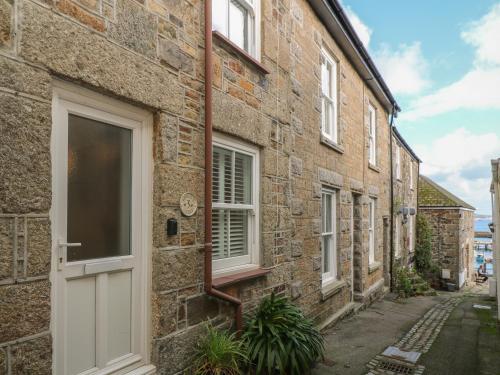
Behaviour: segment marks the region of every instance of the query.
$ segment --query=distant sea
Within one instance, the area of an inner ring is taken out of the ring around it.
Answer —
[[[475,231],[486,232],[490,232],[488,224],[492,222],[492,217],[476,217],[475,220],[475,226],[474,224]],[[475,253],[476,257],[475,262],[476,271],[480,264],[484,263],[485,260],[491,260],[493,255],[491,251],[480,251]],[[493,270],[492,263],[486,263],[487,274],[492,274]],[[491,242],[491,238],[476,238],[476,240],[487,242]]]
[[[492,218],[490,217],[481,217],[479,218],[475,218],[475,231],[489,232],[489,229],[488,224],[492,222]]]

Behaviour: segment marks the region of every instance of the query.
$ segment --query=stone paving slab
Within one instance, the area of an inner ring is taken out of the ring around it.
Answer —
[[[390,295],[380,301],[376,302],[367,309],[358,314],[339,323],[335,326],[325,331],[326,357],[324,362],[317,365],[312,375],[360,375],[366,373],[366,364],[372,360],[389,346],[397,342],[434,306],[446,300],[450,294],[443,296],[416,297],[406,300],[396,300]]]
[[[439,334],[443,325],[457,305],[462,301],[462,297],[449,297],[426,312],[401,340],[395,344],[393,349],[388,348],[379,356],[367,364],[369,370],[367,375],[392,375],[397,374],[418,375],[424,373],[425,367],[416,363],[421,353],[427,352],[436,338]],[[396,360],[393,356],[397,349],[406,353],[418,353],[418,355],[406,360],[402,357]],[[387,365],[388,362],[393,364],[393,366]]]

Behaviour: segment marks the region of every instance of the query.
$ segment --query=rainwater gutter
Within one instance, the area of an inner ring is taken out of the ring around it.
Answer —
[[[213,137],[212,114],[212,89],[213,75],[212,52],[212,0],[205,0],[205,31],[205,97],[204,99],[205,109],[205,186],[204,205],[205,209],[204,216],[204,229],[205,233],[204,256],[204,289],[207,295],[229,302],[235,306],[235,323],[237,332],[241,332],[243,327],[242,318],[242,303],[239,299],[214,288],[213,286],[212,265],[212,162],[212,141]]]

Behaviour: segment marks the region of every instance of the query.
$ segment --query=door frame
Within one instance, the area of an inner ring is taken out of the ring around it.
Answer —
[[[144,369],[144,373],[150,373],[155,367],[150,365],[151,341],[151,283],[152,215],[152,185],[153,153],[152,149],[153,135],[153,116],[149,112],[78,86],[55,79],[52,83],[53,93],[52,106],[51,154],[52,174],[52,203],[50,211],[52,241],[51,260],[51,318],[50,327],[53,339],[52,370],[54,374],[62,374],[61,362],[59,357],[65,348],[62,343],[64,331],[55,323],[62,320],[60,305],[62,297],[58,295],[58,240],[56,230],[56,223],[61,223],[61,208],[58,203],[58,196],[66,192],[60,171],[67,159],[59,157],[58,148],[61,134],[60,127],[67,122],[61,115],[66,115],[64,102],[68,102],[74,105],[87,108],[91,112],[104,112],[113,117],[120,117],[136,123],[135,130],[140,132],[139,138],[140,150],[139,164],[133,164],[136,168],[140,166],[140,176],[133,175],[133,178],[139,179],[137,186],[139,190],[135,199],[140,204],[139,217],[134,218],[139,238],[135,242],[141,251],[136,251],[135,255],[138,259],[139,265],[138,273],[139,281],[136,292],[139,305],[136,311],[137,326],[139,335],[137,347],[141,365],[140,369]],[[101,121],[106,120],[102,118],[95,118]],[[107,372],[98,371],[99,374]]]

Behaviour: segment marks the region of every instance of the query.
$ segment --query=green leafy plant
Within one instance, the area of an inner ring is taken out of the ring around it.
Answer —
[[[264,299],[258,307],[254,317],[248,321],[245,332],[242,337],[248,350],[249,359],[257,375],[263,374],[302,375],[308,373],[315,360],[323,356],[324,348],[324,338],[314,326],[313,322],[305,317],[298,307],[294,305],[285,298],[273,295]]]
[[[408,269],[404,267],[400,267],[397,271],[396,289],[401,297],[405,298],[409,297],[413,295],[413,287],[411,278],[410,273]]]
[[[194,368],[194,375],[238,375],[242,374],[240,369],[246,365],[248,359],[242,342],[237,339],[234,333],[230,333],[226,331],[218,330],[210,325],[207,325],[207,333],[198,344]]]
[[[415,266],[417,271],[421,274],[425,275],[433,270],[432,255],[432,229],[428,221],[425,217],[421,215],[417,215],[416,245],[415,246]]]

